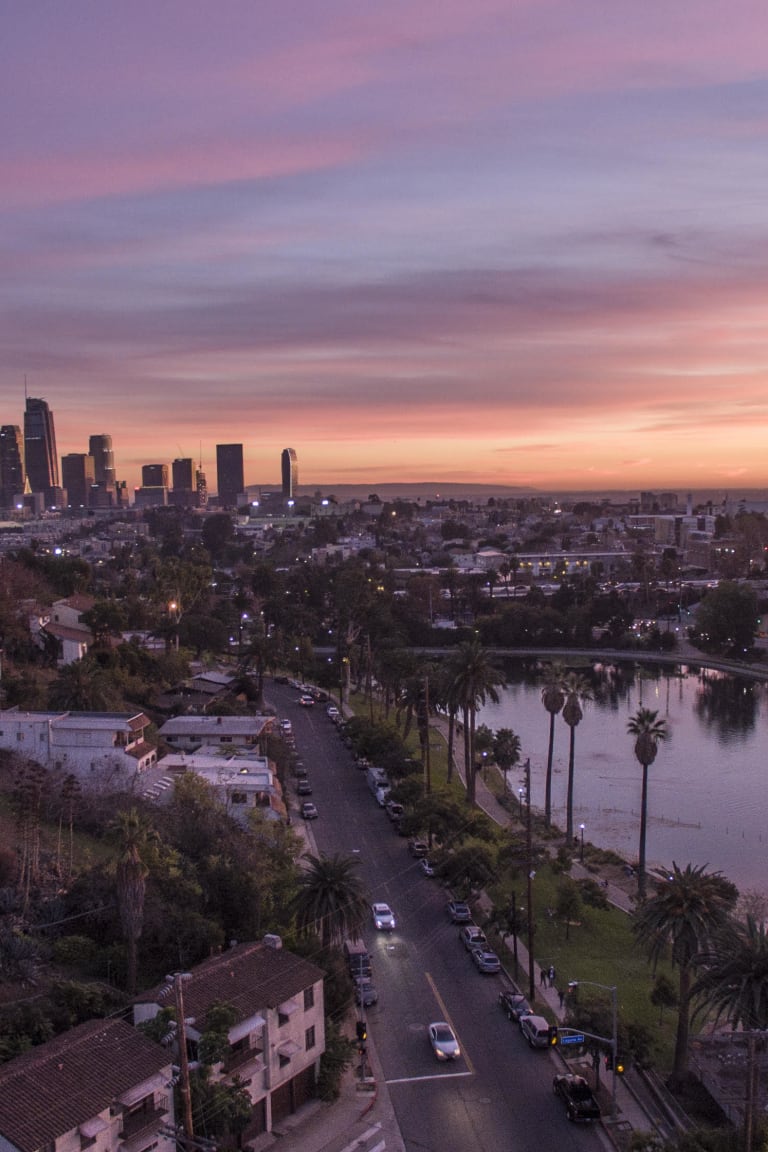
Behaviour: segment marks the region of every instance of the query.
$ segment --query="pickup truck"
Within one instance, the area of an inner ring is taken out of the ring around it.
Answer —
[[[601,1113],[600,1108],[585,1078],[572,1074],[562,1074],[554,1077],[553,1084],[553,1091],[565,1102],[567,1119],[573,1122],[582,1121],[587,1122],[600,1119]]]

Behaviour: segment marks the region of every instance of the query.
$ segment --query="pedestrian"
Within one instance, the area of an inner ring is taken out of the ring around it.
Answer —
[[[540,985],[546,989],[547,985],[547,973],[546,969],[542,966],[540,973]]]
[[[554,966],[550,965],[547,975],[548,977],[550,987],[554,987],[555,983],[556,975],[556,971]]]
[[[558,989],[559,1003],[561,1009],[563,1009],[566,994],[564,988]]]

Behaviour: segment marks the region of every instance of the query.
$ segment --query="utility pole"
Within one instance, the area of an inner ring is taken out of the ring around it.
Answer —
[[[429,678],[425,675],[424,682],[424,698],[425,720],[424,766],[425,772],[425,791],[428,796],[431,792],[431,769],[430,746],[430,732],[429,715],[430,711],[429,694]]]
[[[191,974],[177,972],[172,975],[177,1021],[177,1033],[179,1049],[180,1087],[185,1135],[185,1147],[189,1148],[193,1146],[194,1137],[190,1081],[186,1037],[186,1028],[183,993],[183,981],[191,979]]]
[[[529,984],[529,996],[530,1004],[534,1003],[536,991],[534,971],[534,942],[535,934],[533,888],[533,881],[536,873],[533,868],[532,835],[531,781],[530,774],[530,758],[527,758],[525,765],[525,782],[527,806],[526,833],[527,891],[528,915]]]

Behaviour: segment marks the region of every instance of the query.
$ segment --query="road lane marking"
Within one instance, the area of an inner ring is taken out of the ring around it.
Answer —
[[[425,975],[440,1008],[443,1014],[443,1018],[451,1027],[456,1037],[466,1065],[470,1074],[474,1074],[475,1070],[470,1058],[464,1050],[464,1046],[459,1040],[458,1032],[454,1025],[442,998],[430,973],[426,971]]]
[[[467,1078],[473,1075],[473,1072],[467,1071],[462,1072],[446,1073],[435,1073],[427,1075],[389,1079],[384,1082],[389,1086],[402,1084],[459,1078]]]

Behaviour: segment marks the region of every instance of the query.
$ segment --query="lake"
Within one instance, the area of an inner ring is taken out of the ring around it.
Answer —
[[[628,719],[642,706],[657,711],[667,722],[671,736],[660,747],[649,773],[647,867],[694,864],[720,870],[742,890],[767,891],[768,839],[766,788],[768,781],[768,685],[716,671],[623,664],[598,664],[588,670],[596,699],[583,706],[584,716],[576,731],[574,826],[585,823],[585,839],[637,859],[642,770],[634,755],[634,739],[626,733]],[[510,679],[498,705],[488,704],[479,711],[477,720],[493,729],[511,727],[521,739],[523,761],[530,756],[532,803],[542,810],[550,718],[543,706],[534,666],[516,663],[505,668]],[[559,714],[555,720],[553,820],[564,828],[570,729]],[[524,778],[520,766],[509,773],[510,788],[516,796]]]

